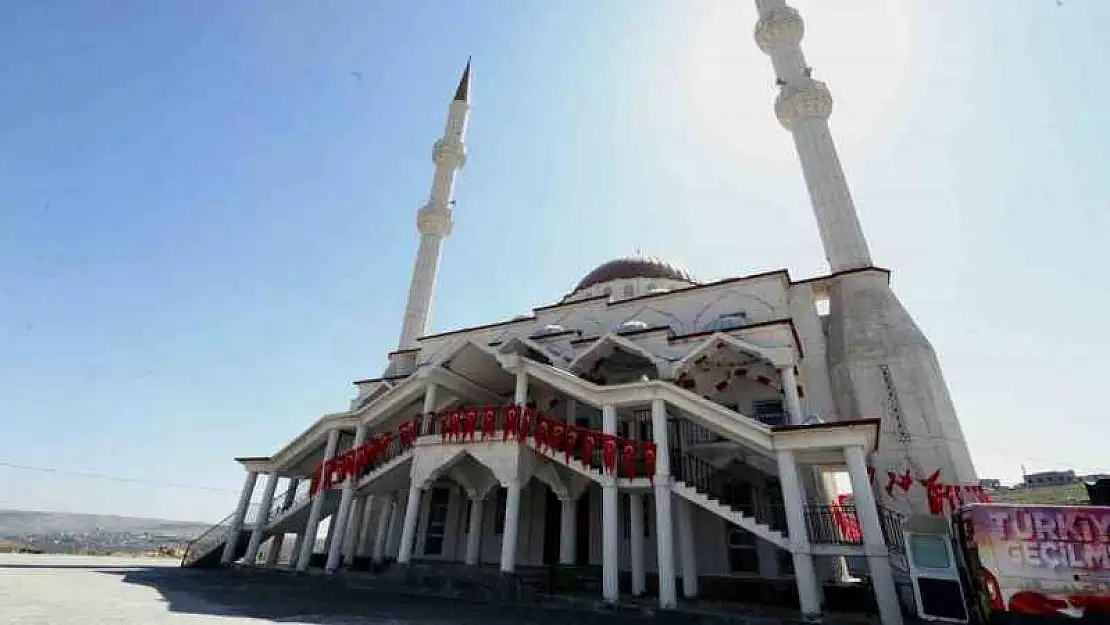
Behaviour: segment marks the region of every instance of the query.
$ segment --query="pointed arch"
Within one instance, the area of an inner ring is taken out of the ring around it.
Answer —
[[[770,353],[763,348],[742,339],[718,332],[710,336],[683,357],[673,364],[673,370],[675,374],[686,372],[701,360],[718,351],[726,349],[751,357],[754,364],[764,364],[774,367],[774,361]]]
[[[614,333],[610,333],[601,337],[570,361],[568,368],[577,373],[583,373],[587,371],[596,363],[606,358],[616,350],[620,350],[631,355],[641,358],[655,368],[657,377],[665,377],[669,370],[668,363],[662,358],[632,341]]]

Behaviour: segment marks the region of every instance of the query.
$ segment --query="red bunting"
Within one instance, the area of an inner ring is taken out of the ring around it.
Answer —
[[[502,441],[508,440],[517,434],[517,429],[520,410],[518,406],[513,403],[506,408],[506,414]]]
[[[591,430],[586,430],[582,438],[582,458],[583,462],[588,468],[593,466],[594,451],[597,441],[597,434]]]
[[[602,443],[602,461],[605,472],[610,474],[614,473],[616,468],[618,448],[615,435],[603,434]]]
[[[399,426],[399,433],[400,443],[402,447],[407,448],[413,444],[412,424],[408,422],[402,422]]]
[[[433,421],[437,423],[440,429],[441,443],[446,443],[449,435],[449,419],[446,413],[442,413],[438,415],[433,413],[432,416]]]
[[[534,414],[533,408],[525,407],[522,411],[518,435],[518,441],[527,445],[529,436],[533,434]]]
[[[471,407],[465,410],[465,430],[463,436],[464,439],[468,438],[472,443],[474,440],[478,420],[478,411],[476,407]]]
[[[635,456],[636,446],[634,442],[627,440],[622,442],[621,451],[621,458],[623,471],[626,478],[633,478],[635,475]]]
[[[553,420],[550,431],[550,438],[549,442],[553,452],[563,449],[567,426],[563,421]]]
[[[654,478],[656,471],[656,459],[657,448],[656,444],[652,442],[644,442],[642,444],[645,469],[648,478],[651,483],[654,484]]]
[[[535,437],[535,447],[540,453],[544,453],[549,445],[548,437],[549,425],[549,419],[545,416],[540,415],[537,419],[538,423],[537,424],[534,439]]]
[[[571,457],[576,455],[577,451],[578,433],[578,426],[571,424],[566,426],[566,430],[564,448],[564,460],[569,465]]]
[[[488,439],[493,439],[495,435],[497,408],[493,406],[488,406],[483,408],[482,413],[482,441],[486,441]]]
[[[457,442],[461,439],[462,433],[462,415],[460,410],[454,410],[449,412],[449,434],[450,440]]]

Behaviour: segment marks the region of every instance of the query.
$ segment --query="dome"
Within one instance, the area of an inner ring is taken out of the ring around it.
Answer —
[[[627,257],[609,261],[592,270],[575,287],[575,291],[586,289],[592,286],[614,280],[639,278],[660,279],[666,279],[696,284],[696,281],[688,271],[660,259],[651,257]]]

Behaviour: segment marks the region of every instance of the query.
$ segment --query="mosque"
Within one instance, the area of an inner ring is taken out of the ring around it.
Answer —
[[[382,377],[356,381],[357,394],[346,411],[321,417],[270,456],[237,458],[247,473],[239,503],[228,518],[190,545],[183,564],[281,567],[303,572],[313,566],[333,575],[357,567],[381,572],[414,570],[431,565],[518,581],[540,567],[594,572],[600,597],[613,604],[625,596],[656,595],[660,609],[671,609],[722,579],[786,580],[804,617],[820,619],[827,586],[846,574],[848,560],[860,565],[884,624],[901,624],[897,578],[906,565],[898,523],[908,515],[945,515],[955,506],[984,497],[934,349],[890,289],[890,270],[874,266],[829,128],[832,98],[825,84],[813,78],[802,51],[803,18],[782,0],[757,0],[756,43],[770,57],[779,91],[773,111],[794,140],[830,270],[826,275],[795,280],[786,269],[701,283],[691,272],[658,259],[638,256],[607,261],[585,275],[568,293],[524,316],[433,334],[427,332],[442,245],[453,228],[456,176],[467,160],[465,140],[470,112],[471,72],[469,61],[448,108],[446,128],[432,150],[435,169],[429,200],[415,215],[419,244],[399,340]]]

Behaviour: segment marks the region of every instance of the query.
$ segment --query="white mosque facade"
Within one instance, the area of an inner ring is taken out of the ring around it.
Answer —
[[[443,242],[452,230],[456,173],[464,166],[471,75],[469,63],[450,105],[444,135],[434,146],[435,175],[428,203],[417,212],[419,246],[399,343],[383,376],[356,382],[357,395],[344,412],[323,416],[269,457],[238,458],[248,473],[239,504],[227,519],[191,546],[185,564],[216,563],[338,572],[362,562],[378,572],[443,562],[520,579],[536,566],[598,571],[601,598],[614,603],[629,595],[653,594],[666,610],[714,579],[736,577],[790,580],[803,615],[819,618],[826,585],[844,574],[845,557],[865,564],[880,616],[889,625],[902,623],[894,581],[904,563],[899,551],[898,522],[907,515],[940,514],[983,495],[933,348],[890,289],[890,271],[873,265],[828,127],[832,99],[826,86],[813,78],[801,51],[802,17],[781,0],[758,0],[757,44],[770,56],[780,91],[774,111],[795,142],[830,268],[829,274],[797,281],[784,270],[707,282],[659,259],[636,257],[604,262],[556,302],[513,319],[431,335],[427,329]],[[315,537],[327,525],[322,545]]]

